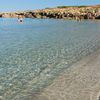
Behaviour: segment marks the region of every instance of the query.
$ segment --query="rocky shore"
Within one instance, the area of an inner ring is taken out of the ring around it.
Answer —
[[[12,12],[0,13],[0,17],[5,18],[18,18],[16,17],[20,16],[24,18],[48,18],[63,19],[74,19],[78,20],[85,19],[100,19],[100,5],[95,5],[97,6],[76,6],[72,7],[72,6],[67,7],[66,5],[66,7],[52,8],[48,8],[40,10],[23,11],[21,13],[21,11],[19,12]]]

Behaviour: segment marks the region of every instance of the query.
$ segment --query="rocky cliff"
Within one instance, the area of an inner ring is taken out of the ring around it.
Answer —
[[[1,13],[0,12],[0,17],[7,18],[15,18],[15,17],[17,18],[19,16],[27,18],[49,18],[64,19],[75,19],[79,20],[84,19],[100,19],[100,5],[95,5],[97,6],[78,6],[74,7],[76,6],[72,7],[71,6],[69,7],[64,7],[54,8],[50,8],[39,10],[27,11],[17,12]]]

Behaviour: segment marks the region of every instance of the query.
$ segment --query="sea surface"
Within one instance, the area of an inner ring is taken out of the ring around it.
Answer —
[[[72,64],[93,52],[100,47],[100,22],[96,21],[86,20],[79,22],[72,20],[47,19],[26,19],[21,23],[17,22],[17,19],[13,19],[7,18],[8,19],[1,18],[0,21],[0,100],[28,100],[27,98],[31,95],[37,92],[41,91],[47,86],[53,82],[51,81],[55,78],[66,69],[72,65]]]

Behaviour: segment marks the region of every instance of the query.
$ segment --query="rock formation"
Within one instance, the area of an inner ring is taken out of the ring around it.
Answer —
[[[21,16],[27,18],[48,18],[63,19],[74,19],[78,20],[85,19],[100,19],[100,5],[96,5],[98,6],[88,6],[78,7],[80,6],[74,7],[58,8],[51,8],[39,10],[28,11],[18,12],[0,13],[0,17],[7,18],[18,18],[18,16]]]

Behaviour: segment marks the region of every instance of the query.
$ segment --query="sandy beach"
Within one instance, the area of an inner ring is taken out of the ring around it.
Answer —
[[[86,57],[80,61],[76,63],[68,69],[63,72],[59,77],[55,79],[51,85],[47,87],[44,91],[39,94],[40,95],[34,96],[33,95],[32,100],[99,100],[100,92],[100,50],[98,50],[98,51]]]

